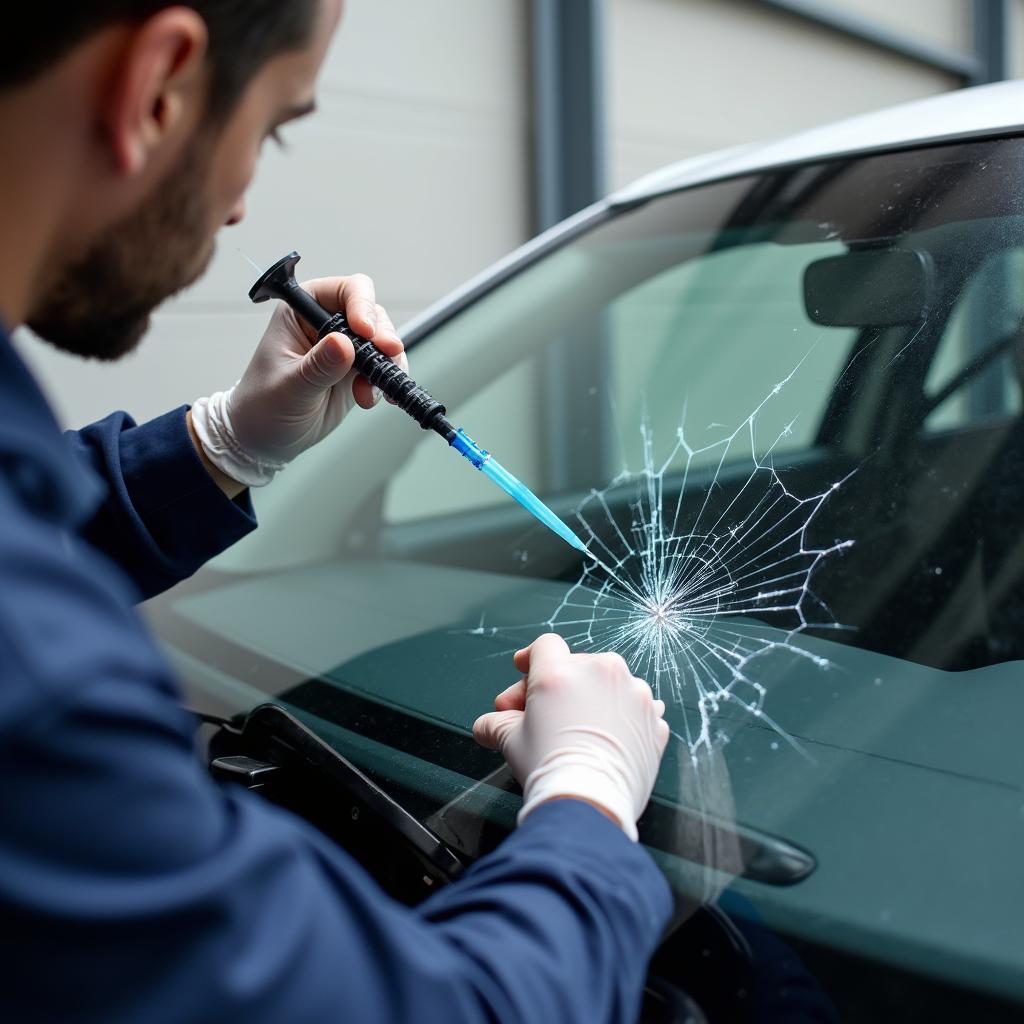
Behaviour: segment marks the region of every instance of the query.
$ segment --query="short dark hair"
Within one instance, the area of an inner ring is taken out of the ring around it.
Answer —
[[[180,0],[181,4],[195,10],[205,20],[210,38],[207,60],[210,71],[208,115],[214,119],[228,115],[253,77],[274,55],[302,47],[311,40],[320,0]],[[173,0],[76,0],[71,4],[28,0],[15,16],[7,17],[0,38],[0,91],[30,82],[92,34],[118,22],[141,22],[173,4]]]

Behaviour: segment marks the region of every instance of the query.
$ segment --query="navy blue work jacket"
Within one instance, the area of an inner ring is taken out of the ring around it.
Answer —
[[[514,1021],[559,1024],[634,1020],[646,963],[671,910],[668,887],[648,856],[594,809],[576,800],[559,801],[541,808],[493,854],[413,911],[390,900],[353,860],[309,825],[242,789],[213,784],[193,750],[195,720],[181,708],[179,686],[134,608],[136,601],[171,586],[256,525],[247,497],[230,502],[210,479],[190,444],[183,407],[140,427],[122,412],[76,433],[62,434],[31,375],[0,332],[0,1022],[160,1022],[273,1024]]]

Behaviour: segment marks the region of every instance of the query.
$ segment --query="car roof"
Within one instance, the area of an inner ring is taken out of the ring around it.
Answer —
[[[610,197],[612,204],[630,203],[670,191],[710,181],[797,163],[928,143],[1003,134],[1024,127],[1024,79],[954,91],[828,124],[776,140],[729,148],[681,161],[648,174]]]
[[[821,126],[779,139],[733,147],[682,160],[651,173],[574,214],[525,243],[404,324],[402,332],[408,344],[414,344],[454,314],[542,254],[566,242],[617,207],[630,206],[672,191],[794,164],[942,142],[1007,134],[1024,129],[1024,79],[953,91]]]

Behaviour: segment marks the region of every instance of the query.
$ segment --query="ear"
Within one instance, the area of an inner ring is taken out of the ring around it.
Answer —
[[[202,116],[206,101],[206,58],[208,39],[206,24],[194,9],[183,7],[168,7],[132,29],[119,53],[106,95],[102,120],[118,171],[127,176],[138,176],[170,146],[177,146],[185,139]]]

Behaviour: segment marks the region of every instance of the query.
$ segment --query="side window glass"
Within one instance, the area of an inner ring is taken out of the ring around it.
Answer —
[[[757,455],[785,456],[812,448],[833,387],[854,344],[856,329],[823,327],[811,321],[804,306],[803,272],[812,261],[846,252],[838,241],[785,245],[765,242],[724,249],[670,267],[622,293],[601,309],[580,308],[573,319],[578,326],[542,353],[524,359],[452,410],[460,424],[538,493],[584,492],[605,486],[622,468],[642,466],[645,429],[662,458],[681,434],[694,453],[690,466],[710,466],[722,459],[722,439],[745,426],[756,411],[752,440]],[[388,487],[384,504],[384,521],[394,525],[500,505],[504,499],[487,481],[469,472],[432,438],[423,440]],[[751,445],[731,447],[726,458],[751,458]],[[669,466],[687,461],[686,450],[680,447]],[[780,400],[766,401],[777,386],[786,391]]]
[[[539,406],[541,379],[540,357],[532,357],[516,365],[452,410],[457,424],[465,427],[481,445],[494,447],[496,457],[519,477],[536,487],[544,472],[542,437],[544,432]],[[471,511],[504,504],[507,500],[482,474],[472,471],[464,461],[446,449],[443,441],[432,435],[420,439],[413,453],[393,479],[385,492],[383,516],[385,522],[396,525],[463,511]],[[440,398],[444,390],[439,387],[434,389]],[[414,352],[412,372],[416,373]]]
[[[627,459],[637,465],[641,440],[636,426],[646,417],[653,436],[664,442],[682,428],[688,446],[698,451],[691,465],[716,463],[722,454],[716,447],[701,451],[744,423],[763,404],[755,423],[755,449],[759,454],[801,451],[812,446],[835,382],[854,342],[856,330],[823,327],[810,321],[803,302],[803,271],[814,260],[846,252],[840,243],[788,245],[764,243],[727,249],[673,268],[623,296],[612,308],[612,391]],[[787,392],[783,401],[764,403],[777,384]]]
[[[1020,284],[1024,270],[1024,249],[1014,249],[994,254],[985,261],[968,282],[955,306],[925,381],[925,394],[934,406],[924,423],[926,430],[932,432],[962,428],[985,420],[1020,413],[1022,409],[1021,377],[1024,372],[1024,291]]]

